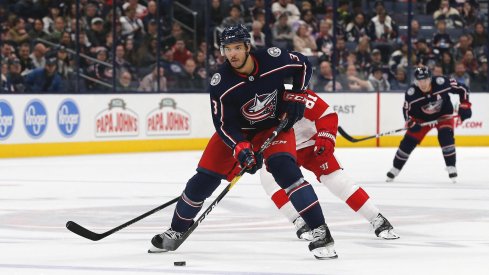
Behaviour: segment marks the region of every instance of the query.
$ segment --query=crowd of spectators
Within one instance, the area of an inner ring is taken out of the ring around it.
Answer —
[[[407,33],[407,1],[354,1],[338,0],[336,14],[337,24],[333,26],[332,0],[275,0],[268,6],[265,0],[210,0],[209,16],[199,16],[197,42],[178,21],[172,19],[168,6],[176,1],[199,10],[205,1],[160,0],[159,17],[155,0],[80,0],[79,20],[77,20],[76,1],[48,0],[0,0],[1,48],[1,92],[68,92],[75,89],[75,83],[79,83],[82,92],[99,91],[111,91],[114,83],[117,91],[205,91],[207,79],[224,61],[214,40],[225,26],[244,24],[249,28],[253,50],[274,46],[300,52],[308,56],[315,68],[311,86],[318,92],[329,92],[335,90],[364,91],[380,91],[403,90],[409,86],[409,59],[413,66],[422,64],[431,68],[435,75],[448,75],[478,91],[488,91],[487,46],[488,33],[483,16],[487,16],[487,11],[480,12],[477,0],[436,0],[415,2],[414,20],[410,21],[411,33]],[[77,22],[79,26],[80,82],[76,82],[75,43]],[[205,36],[205,26],[209,26],[209,36]],[[408,57],[409,43],[412,50]]]

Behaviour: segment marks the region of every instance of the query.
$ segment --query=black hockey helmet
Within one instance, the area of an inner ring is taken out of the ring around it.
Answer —
[[[419,80],[431,78],[432,75],[430,69],[426,67],[419,67],[415,69],[414,76],[416,80]]]
[[[220,47],[221,53],[224,57],[224,52],[223,50],[224,46],[232,43],[239,42],[243,42],[246,44],[245,45],[249,46],[251,37],[247,29],[244,25],[240,24],[228,27],[226,27],[222,32],[220,38]]]

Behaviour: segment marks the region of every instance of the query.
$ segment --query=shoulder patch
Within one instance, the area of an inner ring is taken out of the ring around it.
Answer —
[[[281,53],[281,49],[276,47],[272,47],[268,49],[267,48],[267,52],[268,52],[270,56],[275,57],[279,56]]]
[[[210,83],[210,85],[215,86],[220,83],[221,79],[221,77],[220,73],[215,73],[212,77]]]
[[[410,87],[407,91],[407,95],[411,96],[414,95],[415,89],[412,87]]]
[[[436,83],[439,85],[443,85],[445,83],[445,79],[442,77],[437,77],[436,79]]]

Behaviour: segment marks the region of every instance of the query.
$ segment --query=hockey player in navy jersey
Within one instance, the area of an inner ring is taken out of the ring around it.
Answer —
[[[331,193],[347,204],[351,209],[359,214],[371,223],[376,236],[385,239],[398,239],[399,237],[388,220],[382,215],[365,190],[357,185],[344,171],[334,153],[338,123],[338,115],[325,101],[311,90],[306,89],[307,98],[306,109],[303,118],[294,125],[294,131],[296,136],[297,160],[299,165],[315,174],[318,181],[325,185]],[[262,186],[280,211],[287,219],[295,225],[298,239],[310,240],[312,237],[310,229],[293,207],[285,191],[276,184],[271,174],[262,168],[260,172]]]
[[[317,197],[312,187],[304,179],[296,161],[295,135],[292,126],[303,117],[306,100],[304,90],[308,84],[312,71],[309,61],[299,53],[286,51],[274,47],[250,53],[250,34],[243,25],[225,28],[221,35],[221,52],[227,60],[212,77],[209,85],[212,117],[216,132],[211,138],[198,165],[197,172],[188,182],[176,206],[169,230],[152,238],[150,252],[163,252],[175,250],[175,243],[188,230],[206,200],[215,190],[223,179],[232,180],[238,166],[246,168],[246,172],[253,174],[262,167],[263,161],[281,188],[285,189],[286,194],[307,225],[312,229],[313,240],[309,244],[309,249],[317,259],[338,258],[334,248],[334,241],[327,226]],[[268,148],[264,150],[263,155],[255,153],[271,134],[284,116],[288,122],[285,128]],[[285,91],[284,84],[290,78],[292,82],[292,89]]]
[[[471,117],[472,114],[468,88],[464,85],[457,82],[456,80],[441,76],[432,77],[430,70],[425,67],[420,67],[415,69],[414,75],[415,79],[414,84],[405,92],[405,101],[403,109],[403,113],[406,120],[406,124],[409,128],[404,136],[396,153],[393,163],[393,167],[387,174],[387,182],[392,181],[399,173],[408,159],[411,153],[415,148],[432,128],[436,127],[438,131],[438,139],[444,158],[449,178],[455,183],[457,178],[456,159],[456,153],[454,139],[454,118],[450,118],[454,110],[449,94],[450,93],[458,94],[460,101],[458,112],[459,117],[463,121]],[[440,120],[436,125],[421,126],[420,123],[435,120]]]

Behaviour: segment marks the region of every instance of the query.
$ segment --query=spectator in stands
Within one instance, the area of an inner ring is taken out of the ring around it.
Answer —
[[[346,25],[345,33],[346,32],[347,41],[352,42],[356,42],[358,43],[360,38],[366,35],[367,35],[366,23],[364,14],[363,13],[359,13],[355,15],[354,20]]]
[[[107,49],[103,47],[96,47],[96,59],[100,61],[92,64],[87,67],[86,70],[87,75],[98,80],[102,82],[108,83],[112,83],[112,75],[113,69],[100,62],[107,62],[108,58]],[[91,90],[95,90],[102,91],[107,90],[107,87],[98,83],[87,80],[87,87]]]
[[[444,20],[445,20],[447,24],[447,28],[462,28],[463,26],[463,22],[461,17],[458,11],[454,8],[449,6],[449,0],[443,0],[440,2],[440,6],[438,10],[434,12],[433,17],[435,21]]]
[[[277,0],[279,1],[273,3],[271,8],[273,14],[275,18],[277,21],[282,13],[286,13],[288,16],[288,23],[291,27],[296,21],[297,23],[300,19],[300,12],[298,8],[295,4],[291,3],[290,3],[286,0]]]
[[[345,37],[343,36],[337,36],[336,47],[336,49],[333,54],[335,55],[334,59],[336,63],[336,66],[345,67],[347,66],[349,51],[346,47]]]
[[[338,18],[338,26],[342,29],[344,30],[345,29],[347,24],[351,21],[351,13],[349,5],[349,1],[345,0],[340,0],[338,4],[337,14]]]
[[[253,49],[256,50],[265,48],[270,46],[266,44],[266,37],[262,30],[263,24],[259,21],[253,21],[252,26],[252,30],[250,33],[250,43]]]
[[[34,47],[34,48],[31,54],[30,53],[30,57],[35,68],[44,68],[46,60],[45,61],[45,57],[44,57],[47,51],[46,47],[41,43],[37,43]]]
[[[30,39],[31,44],[35,43],[38,38],[45,39],[47,39],[48,35],[43,29],[44,29],[44,25],[43,21],[39,19],[35,19],[34,22],[33,27],[29,32],[28,34]]]
[[[373,67],[386,68],[384,69],[388,70],[388,66],[387,66],[383,63],[382,58],[381,51],[378,49],[376,48],[371,51],[371,57],[370,55],[371,60],[369,65],[367,68],[367,72],[366,70],[367,75],[371,73]]]
[[[446,24],[445,20],[438,20],[436,23],[437,31],[434,35],[433,37],[432,44],[435,49],[436,49],[435,54],[440,55],[444,52],[450,50],[453,46],[453,41],[452,41],[450,36],[446,31]]]
[[[443,73],[443,75],[450,75],[454,73],[455,71],[455,62],[450,52],[446,52],[442,54],[441,65]]]
[[[249,12],[251,16],[252,20],[257,20],[257,16],[260,14],[265,14],[266,12],[265,0],[255,0],[253,6],[249,8]],[[272,20],[272,18],[268,18],[269,23],[270,22],[274,22]]]
[[[324,19],[326,20],[321,20],[320,25],[319,31],[316,36],[316,42],[318,49],[324,56],[320,58],[326,60],[331,61],[331,59],[333,48],[334,43],[333,42],[333,38],[331,29],[332,27],[332,23],[330,19]]]
[[[420,64],[428,66],[433,65],[436,63],[436,57],[432,51],[431,50],[426,41],[426,39],[422,38],[420,38],[415,45],[416,62],[419,66]]]
[[[167,79],[167,85],[169,89],[177,87],[179,83],[178,83],[180,79],[183,79],[185,75],[183,66],[178,62],[173,59],[173,48],[169,45],[165,45],[161,52],[162,55],[161,60],[161,65],[165,70],[165,75]]]
[[[7,61],[2,59],[0,74],[0,92],[2,93],[6,93],[13,92],[14,90],[13,86],[9,83],[7,79],[8,67]]]
[[[319,73],[314,80],[314,90],[317,92],[332,92],[333,90],[333,73],[330,62],[326,61],[322,61],[319,66],[320,68]],[[336,84],[336,89],[342,89],[341,84],[337,81],[336,80],[337,86]]]
[[[385,42],[390,43],[394,42],[398,35],[398,29],[397,25],[388,14],[384,11],[378,14],[370,20],[367,29],[372,42]]]
[[[473,28],[475,23],[479,20],[478,13],[477,11],[472,5],[469,1],[465,1],[462,3],[458,3],[461,8],[457,9],[462,18],[465,28]]]
[[[142,80],[138,89],[139,91],[148,92],[165,92],[168,90],[167,85],[167,80],[165,76],[164,77],[165,71],[163,67],[159,67],[159,91],[158,88],[158,68],[155,63],[153,70],[152,71],[152,72],[145,76]]]
[[[180,39],[177,39],[175,44],[173,47],[173,59],[183,65],[185,64],[185,63],[188,59],[193,57],[193,55],[186,47],[185,41],[184,40],[179,38]]]
[[[310,33],[313,35],[315,35],[318,31],[318,23],[315,17],[310,9],[307,9],[302,11],[302,16],[301,14],[302,21],[304,21],[308,28]],[[302,2],[305,3],[310,3],[308,2]]]
[[[293,37],[294,52],[295,51],[299,52],[305,55],[313,55],[317,50],[317,46],[315,41],[312,35],[310,34],[306,24],[302,23],[301,23]]]
[[[105,32],[103,27],[104,21],[101,17],[96,17],[92,19],[90,26],[90,30],[87,31],[86,35],[92,47],[96,47],[103,46],[106,44],[106,32]]]
[[[179,23],[175,22],[174,22],[171,29],[171,39],[169,39],[171,45],[173,45],[178,39],[185,41],[185,44],[187,48],[191,51],[195,50],[190,46],[193,44],[193,40],[190,38],[188,34],[183,31],[182,27]]]
[[[204,79],[197,73],[196,69],[197,67],[195,61],[192,59],[194,58],[190,58],[185,61],[184,68],[184,74],[182,78],[180,79],[178,87],[181,89],[192,90],[202,90],[204,87]]]
[[[59,7],[53,4],[51,4],[51,5],[49,8],[49,14],[42,18],[44,30],[45,33],[50,34],[54,29],[55,21],[60,15],[60,11]]]
[[[475,57],[473,51],[470,49],[466,51],[464,56],[461,61],[464,65],[466,69],[466,71],[473,79],[475,75],[479,73],[478,69],[479,65],[476,58]]]
[[[98,17],[97,8],[97,6],[92,2],[88,2],[85,6],[84,14],[81,19],[82,22],[85,27],[86,25],[87,31],[91,28],[91,23],[94,18]]]
[[[372,61],[371,56],[370,48],[369,39],[367,36],[363,36],[359,41],[355,51],[356,57],[356,65],[360,71],[361,74],[366,75],[367,75],[369,69],[371,65],[370,65]],[[379,59],[381,59],[380,52],[378,53]]]
[[[65,80],[69,79],[71,74],[73,73],[74,69],[71,63],[71,61],[69,55],[64,46],[62,46],[57,49],[56,54],[57,52],[57,71],[60,76]]]
[[[120,20],[122,28],[122,35],[127,38],[133,39],[135,41],[141,41],[144,36],[144,26],[142,20],[136,16],[136,9],[132,8],[131,6],[127,6],[125,10],[125,16],[121,17]]]
[[[443,69],[441,65],[440,64],[436,64],[433,69],[432,71],[432,75],[436,77],[437,76],[441,76],[445,75],[443,73]]]
[[[138,64],[140,64],[140,60],[142,60],[142,59],[138,53],[136,46],[133,39],[129,39],[129,38],[122,42],[124,42],[124,58],[127,62],[133,66],[133,69],[128,71],[132,74],[135,74],[134,66]],[[149,53],[144,53],[147,54],[151,54]]]
[[[144,18],[147,14],[148,12],[147,7],[141,4],[140,4],[138,0],[130,0],[122,5],[123,10],[127,10],[129,8],[134,10],[135,12],[135,16],[139,19],[140,19]]]
[[[55,18],[54,22],[54,26],[52,30],[52,31],[48,37],[48,40],[56,44],[57,44],[60,42],[62,34],[64,31],[65,27],[65,23],[63,17],[59,16],[60,17]]]
[[[408,65],[408,59],[409,61],[408,54],[408,45],[407,43],[403,43],[400,48],[392,53],[388,64],[390,69],[392,72],[396,72],[398,68],[407,69]],[[410,59],[415,61],[415,58]]]
[[[390,85],[386,78],[384,75],[383,69],[380,67],[376,66],[372,67],[371,73],[368,78],[368,80],[371,84],[373,88],[373,91],[378,91],[383,92],[390,91]]]
[[[454,57],[456,61],[458,61],[462,59],[465,54],[465,52],[469,49],[471,44],[468,35],[462,35],[459,37],[459,41],[455,46],[455,52]]]
[[[232,7],[231,5],[229,12],[229,16],[225,18],[222,22],[222,27],[228,27],[233,26],[239,24],[244,24],[244,19],[242,18],[241,11],[240,7],[238,6],[233,5]]]
[[[472,91],[481,92],[485,92],[489,91],[488,82],[488,61],[486,56],[482,55],[479,59],[479,72],[474,78],[471,84],[472,84],[471,89]]]
[[[474,32],[471,34],[473,39],[472,42],[472,48],[477,49],[481,47],[485,47],[487,45],[488,35],[483,23],[481,22],[477,22],[474,27]]]
[[[149,31],[149,25],[154,24],[155,32],[156,34],[157,30],[157,24],[158,20],[157,13],[157,5],[156,1],[150,0],[152,1],[148,1],[147,14],[142,18],[143,24],[145,28],[145,32],[148,33]],[[163,14],[160,14],[160,22],[162,33],[163,31],[162,35],[168,35],[170,31],[170,29],[169,25],[167,25],[165,20],[163,20]]]
[[[116,73],[116,77],[120,77],[121,72],[124,71],[128,71],[132,76],[136,75],[136,70],[134,66],[124,58],[126,53],[124,45],[120,44],[116,46],[114,62],[115,66]]]
[[[466,68],[464,64],[460,62],[458,62],[455,66],[455,72],[450,76],[453,78],[458,82],[464,84],[468,87],[470,87],[470,77],[468,73],[466,72]]]
[[[415,19],[414,18],[411,22],[411,45],[415,44],[419,38],[421,38],[419,33],[420,29],[420,23]],[[407,41],[407,34],[403,36],[401,38],[402,41]]]
[[[348,65],[347,68],[346,73],[345,75],[340,77],[340,81],[343,88],[344,89],[350,91],[373,91],[373,87],[371,83],[369,81],[363,80],[361,76],[359,74],[355,65]]]
[[[292,49],[293,45],[293,40],[294,32],[293,32],[291,27],[287,23],[288,17],[286,13],[282,13],[279,18],[274,24],[272,29],[273,41],[273,45],[280,48],[288,49]]]
[[[20,60],[16,58],[17,59],[9,60],[8,65],[8,72],[6,76],[6,79],[11,90],[10,92],[12,92],[21,93],[25,91],[24,80],[24,79],[21,74],[21,67]]]
[[[26,30],[25,23],[24,19],[20,18],[16,18],[14,21],[14,26],[9,31],[10,40],[16,43],[16,45],[19,45],[23,43],[28,42],[30,38],[29,35]]]
[[[57,72],[57,58],[55,52],[50,52],[47,56],[44,67],[37,68],[32,71],[26,75],[25,80],[26,91],[36,93],[54,93],[63,92],[62,82],[62,78]]]
[[[229,4],[229,8],[231,8],[231,6],[236,6],[240,8],[240,13],[242,17],[245,22],[252,22],[252,18],[251,17],[250,12],[247,1],[237,0],[231,0]]]
[[[390,89],[393,90],[400,90],[405,91],[410,87],[410,83],[408,82],[406,70],[402,67],[398,67],[395,72],[396,72],[395,76],[390,82]]]
[[[222,22],[225,17],[225,11],[221,2],[221,0],[212,0],[211,3],[210,17],[211,21],[211,26],[213,27],[221,25]]]
[[[34,69],[34,65],[30,57],[29,58],[30,52],[30,48],[29,44],[26,42],[22,44],[21,44],[19,48],[18,49],[19,56],[19,60],[21,67],[21,74],[25,74],[29,72],[33,69]]]
[[[61,35],[61,39],[59,43],[60,44],[65,47],[69,49],[74,49],[76,48],[74,42],[72,41],[70,33],[66,31],[63,31]]]
[[[148,42],[149,43],[144,43],[141,47],[136,50],[134,49],[128,51],[127,42],[126,43],[126,59],[130,62],[135,62],[133,64],[139,67],[147,67],[153,64],[157,61],[157,53],[158,41],[155,37]]]
[[[137,86],[135,82],[133,82],[133,78],[130,72],[128,71],[123,70],[119,78],[117,78],[116,85],[116,91],[123,91],[121,92],[130,91],[136,91],[138,87]]]

